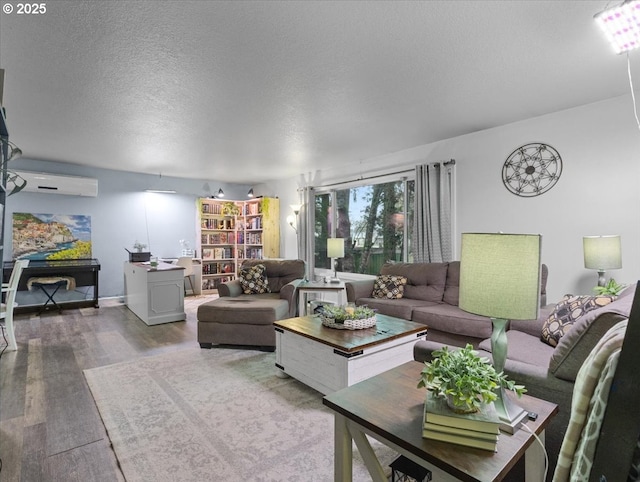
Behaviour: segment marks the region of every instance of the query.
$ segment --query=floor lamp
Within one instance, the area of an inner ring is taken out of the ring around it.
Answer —
[[[541,236],[524,234],[480,233],[463,233],[461,247],[459,298],[459,307],[468,312],[489,317],[492,319],[493,329],[491,340],[493,362],[496,371],[503,372],[507,353],[507,342],[506,327],[510,319],[525,320],[533,320],[537,318],[540,298]],[[507,397],[504,388],[500,387],[495,405],[501,420],[501,429],[509,433],[516,432],[527,414],[524,410]]]

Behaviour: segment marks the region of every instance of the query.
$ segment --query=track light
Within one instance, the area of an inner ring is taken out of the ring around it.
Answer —
[[[7,169],[6,163],[14,159],[21,157],[22,153],[21,149],[7,139],[0,137],[0,144],[2,148],[2,152],[7,154],[2,167],[6,170],[6,183],[3,187],[6,193],[11,186],[11,189],[7,196],[18,193],[25,188],[27,181],[14,171]],[[8,147],[8,153],[4,150]]]
[[[221,198],[225,197],[224,196],[224,191],[220,188],[218,192],[216,197]]]
[[[23,153],[21,149],[11,142],[5,139],[0,139],[0,143],[1,142],[7,146],[8,146],[9,150],[6,159],[7,162],[17,158],[21,157]]]
[[[250,189],[247,194],[247,197],[252,198],[254,197],[254,193],[253,188],[250,188]]]

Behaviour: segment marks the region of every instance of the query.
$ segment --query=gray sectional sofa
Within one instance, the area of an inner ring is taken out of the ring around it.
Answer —
[[[367,305],[383,314],[425,324],[429,327],[428,336],[429,340],[455,346],[463,346],[470,342],[476,349],[482,341],[491,336],[492,326],[490,318],[469,313],[464,311],[458,307],[459,291],[460,265],[458,261],[444,263],[385,263],[380,271],[380,275],[390,275],[405,276],[407,280],[402,299],[385,299],[372,297],[374,283],[373,279],[346,282],[347,300],[358,305]],[[546,303],[546,285],[548,273],[547,267],[543,264],[541,280],[541,305]]]
[[[564,435],[569,421],[574,383],[579,370],[588,355],[600,339],[612,326],[628,318],[635,293],[635,286],[626,289],[614,302],[589,312],[579,318],[559,341],[555,348],[541,340],[542,326],[555,307],[556,303],[542,306],[537,320],[511,320],[507,331],[508,349],[505,371],[510,378],[524,385],[530,395],[558,404],[559,411],[546,430],[546,444],[550,465],[548,480],[552,477]],[[381,274],[407,275],[408,281],[403,299],[372,299],[373,280],[346,283],[348,300],[378,309],[382,313],[425,323],[428,327],[426,340],[417,342],[414,347],[414,359],[418,361],[429,361],[433,351],[444,346],[459,347],[471,342],[481,355],[491,358],[491,339],[492,325],[490,319],[466,313],[457,306],[459,273],[459,262],[446,263],[416,264],[389,264],[382,267]],[[547,268],[543,264],[541,290],[542,305],[546,300]]]

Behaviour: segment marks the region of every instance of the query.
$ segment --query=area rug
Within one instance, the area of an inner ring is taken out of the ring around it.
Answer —
[[[255,481],[333,481],[333,413],[322,405],[322,394],[291,378],[283,379],[276,377],[275,354],[244,350],[218,349],[209,350],[189,349],[88,370],[84,372],[122,471],[127,481],[191,481],[214,480]],[[394,460],[396,453],[372,439],[372,445],[384,467]],[[354,481],[371,481],[354,445]]]

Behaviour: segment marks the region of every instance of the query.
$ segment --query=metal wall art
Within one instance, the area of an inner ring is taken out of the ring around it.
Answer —
[[[550,190],[559,180],[562,170],[562,160],[557,150],[548,144],[538,143],[529,143],[515,149],[508,157],[503,165],[502,174],[503,183],[508,190],[516,195],[524,197],[532,197],[540,195]]]

